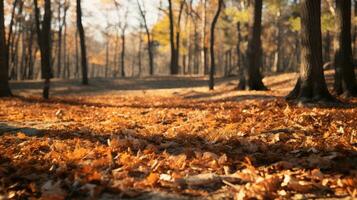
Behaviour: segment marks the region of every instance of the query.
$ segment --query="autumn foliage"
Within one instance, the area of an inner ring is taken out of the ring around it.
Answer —
[[[357,197],[357,159],[356,150],[357,138],[356,107],[352,103],[350,107],[328,108],[302,108],[286,103],[283,99],[261,100],[244,100],[240,102],[222,101],[202,101],[179,98],[146,96],[103,96],[64,97],[46,101],[32,97],[0,100],[0,130],[0,198],[80,199],[85,198],[102,199],[125,198],[150,199],[184,199],[192,197],[200,197],[218,199],[293,199],[328,197],[334,198]]]

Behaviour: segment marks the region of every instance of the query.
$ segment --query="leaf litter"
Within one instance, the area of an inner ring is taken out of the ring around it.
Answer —
[[[176,199],[199,198],[224,199],[293,199],[316,198],[357,198],[357,192],[357,112],[356,108],[305,108],[289,105],[283,99],[234,101],[203,101],[150,96],[146,98],[114,96],[99,97],[63,97],[48,101],[43,101],[34,97],[0,100],[0,131],[0,166],[0,199],[38,198],[45,199],[84,199],[88,198],[101,199],[108,199],[116,197],[134,199]],[[31,128],[36,127],[36,135],[23,132],[26,127]]]

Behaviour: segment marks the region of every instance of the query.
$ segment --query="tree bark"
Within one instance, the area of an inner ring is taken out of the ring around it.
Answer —
[[[215,43],[215,28],[220,14],[222,9],[223,4],[223,0],[219,0],[218,3],[218,7],[211,25],[210,47],[211,65],[209,80],[209,88],[210,90],[214,90],[215,83],[214,82],[214,77],[216,69],[215,58],[215,53],[214,49]]]
[[[6,50],[7,48],[5,34],[4,15],[4,0],[0,0],[0,97],[7,97],[12,95],[9,85],[8,68],[7,55]]]
[[[50,81],[51,78],[53,78],[52,70],[51,65],[51,10],[51,4],[50,0],[45,0],[45,10],[43,19],[42,23],[42,27],[40,24],[41,24],[40,19],[40,11],[38,5],[38,1],[34,0],[35,10],[35,14],[36,28],[38,37],[38,41],[41,54],[41,74],[42,79],[45,79],[43,91],[43,98],[45,99],[49,99]]]
[[[181,1],[180,6],[178,17],[178,18],[175,31],[176,31],[176,38],[175,43],[176,41],[175,50],[175,56],[177,64],[177,74],[178,74],[180,66],[179,63],[180,63],[180,59],[181,37],[181,31],[180,29],[182,16],[183,10],[185,3],[185,1]]]
[[[344,94],[347,96],[357,96],[357,86],[356,79],[353,62],[351,34],[351,0],[336,0],[336,30],[338,41],[338,47],[336,51],[335,58],[335,81],[334,88],[335,92],[339,95]]]
[[[77,0],[76,13],[77,11],[77,27],[80,39],[81,58],[82,79],[82,83],[83,85],[87,85],[89,84],[88,77],[88,65],[86,47],[85,34],[82,22],[82,15],[81,0]]]
[[[202,71],[204,75],[206,75],[208,71],[207,60],[207,53],[208,49],[206,46],[206,29],[207,19],[206,15],[207,9],[207,1],[205,0],[201,0],[202,8],[202,31],[201,35],[202,39],[202,46],[201,57]]]
[[[67,55],[67,13],[70,5],[69,4],[68,0],[65,0],[64,5],[65,9],[64,7],[63,25],[64,27],[63,44],[63,54],[64,68],[62,74],[62,78],[68,79],[70,75],[69,70],[69,55]],[[75,36],[75,42],[77,42],[77,36]]]
[[[248,50],[247,54],[248,58],[247,77],[246,76],[248,90],[268,90],[265,86],[262,81],[261,69],[263,60],[262,59],[262,46],[261,37],[262,25],[261,27],[262,19],[262,7],[263,5],[262,0],[252,0],[250,3],[250,12],[249,10],[250,16],[249,28],[248,45]]]
[[[246,87],[245,71],[242,60],[241,45],[242,40],[241,29],[241,22],[237,22],[237,38],[238,36],[237,45],[237,58],[238,76],[239,81],[238,86],[238,90],[244,90]]]
[[[335,100],[328,91],[326,83],[324,76],[322,64],[322,47],[321,24],[321,0],[301,0],[301,55],[300,76],[295,87],[292,92],[288,95],[287,100],[295,100],[303,103],[310,102],[334,102]]]
[[[61,14],[62,8],[61,1],[58,1],[58,18],[57,18],[59,26],[58,35],[58,40],[57,60],[57,70],[56,77],[59,78],[60,78],[61,74],[62,60],[62,37],[63,27],[65,22],[64,18],[62,21],[62,17]],[[64,7],[66,6],[64,5],[63,5]],[[65,19],[65,16],[64,17]]]
[[[169,6],[169,12],[170,30],[170,41],[171,55],[170,72],[172,75],[178,74],[178,58],[175,56],[177,55],[176,52],[177,50],[175,44],[175,37],[174,20],[174,16],[173,5],[172,0],[168,0]]]
[[[126,40],[125,35],[125,29],[127,28],[123,28],[121,36],[122,43],[121,56],[121,77],[125,77],[126,76],[125,71],[125,41],[126,43],[125,38]]]

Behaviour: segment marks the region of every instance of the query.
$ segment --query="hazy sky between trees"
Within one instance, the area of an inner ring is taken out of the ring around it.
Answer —
[[[84,15],[83,19],[85,28],[91,28],[95,31],[104,30],[108,23],[112,24],[116,24],[121,21],[118,18],[118,14],[115,9],[114,0],[85,0],[82,2]],[[129,33],[133,30],[137,30],[140,25],[140,18],[137,5],[135,0],[117,0],[122,5],[120,9],[121,20],[123,20],[127,8],[128,10],[128,15]],[[143,0],[147,13],[148,24],[151,26],[157,22],[159,15],[163,14],[159,11],[160,0]],[[100,29],[96,29],[99,25]],[[165,5],[166,1],[162,3]],[[100,34],[96,33],[97,34],[100,36]]]

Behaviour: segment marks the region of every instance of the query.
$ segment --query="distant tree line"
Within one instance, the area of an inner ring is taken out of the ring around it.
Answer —
[[[356,17],[357,3],[350,0],[327,0],[322,4],[321,0],[202,0],[198,1],[188,0],[168,0],[157,6],[161,13],[155,25],[149,25],[147,2],[140,0],[130,2],[136,5],[141,27],[129,32],[128,11],[118,0],[109,1],[108,10],[113,10],[117,13],[119,22],[113,24],[109,22],[103,32],[105,42],[96,40],[89,29],[84,27],[82,21],[83,16],[81,0],[77,0],[73,13],[76,26],[70,26],[72,1],[67,0],[45,1],[31,0],[19,0],[9,1],[1,0],[0,29],[0,56],[0,96],[11,96],[9,80],[35,79],[41,77],[44,81],[43,98],[49,98],[51,78],[82,78],[82,84],[87,85],[92,77],[144,76],[144,70],[148,76],[161,74],[165,71],[172,75],[209,75],[209,88],[214,89],[214,79],[216,75],[226,76],[237,75],[239,82],[238,89],[259,90],[268,90],[262,81],[265,74],[300,70],[300,76],[294,89],[287,98],[308,101],[331,101],[335,100],[328,90],[323,72],[323,66],[328,63],[336,68],[334,90],[339,95],[357,96],[357,88],[353,58],[357,51],[357,26],[352,24],[352,5]],[[4,21],[9,21],[6,26]]]

